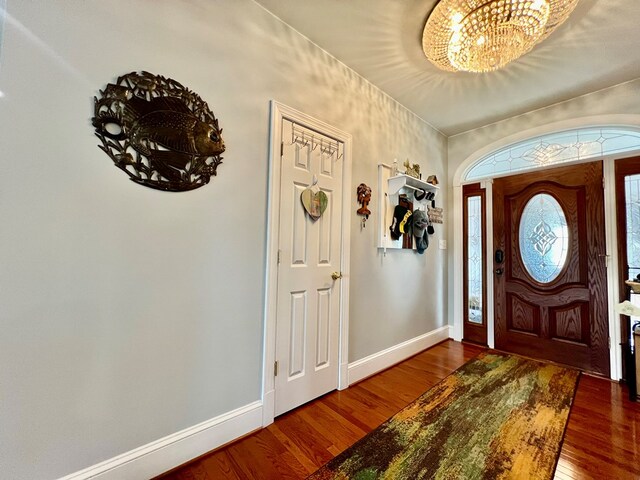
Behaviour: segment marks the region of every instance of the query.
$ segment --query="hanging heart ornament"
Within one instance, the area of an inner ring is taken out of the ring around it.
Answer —
[[[301,194],[301,201],[305,209],[309,215],[314,221],[321,217],[328,205],[328,197],[322,190],[315,193],[309,188],[306,188]]]

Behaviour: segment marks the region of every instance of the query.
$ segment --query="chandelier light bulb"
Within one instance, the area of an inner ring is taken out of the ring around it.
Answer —
[[[450,71],[486,72],[496,70],[527,53],[566,20],[577,4],[579,0],[440,0],[430,15],[425,26],[423,36],[423,49],[428,59],[440,69]]]

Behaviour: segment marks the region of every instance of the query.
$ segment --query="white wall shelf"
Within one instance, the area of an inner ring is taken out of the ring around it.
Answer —
[[[378,224],[377,247],[387,249],[402,249],[402,240],[394,240],[390,237],[389,230],[393,217],[394,209],[398,202],[398,198],[401,193],[407,194],[423,190],[434,193],[434,198],[438,195],[439,187],[428,183],[420,179],[404,174],[398,174],[391,177],[392,167],[386,164],[378,164]],[[414,210],[426,210],[428,202],[430,204],[431,200],[426,198],[419,200],[412,198],[414,205]]]
[[[437,197],[439,187],[426,182],[420,179],[404,174],[400,174],[388,178],[388,191],[389,195],[396,195],[403,188],[407,188],[416,191],[425,190],[428,192],[433,192]]]

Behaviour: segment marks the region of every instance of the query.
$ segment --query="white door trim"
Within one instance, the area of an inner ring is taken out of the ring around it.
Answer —
[[[471,154],[458,166],[453,176],[453,203],[452,207],[453,237],[453,248],[450,254],[453,277],[452,304],[453,318],[451,322],[454,340],[462,341],[463,333],[462,307],[463,303],[463,247],[462,228],[464,220],[462,216],[463,198],[462,193],[463,177],[468,170],[477,161],[486,155],[506,145],[544,134],[567,129],[594,125],[603,126],[607,125],[640,126],[640,115],[607,115],[578,118],[554,123],[523,131],[498,140]],[[605,234],[608,258],[607,279],[607,301],[609,320],[609,337],[611,341],[610,356],[610,379],[619,380],[622,374],[621,334],[617,315],[614,310],[618,297],[617,225],[616,221],[614,160],[639,155],[637,149],[624,152],[586,159],[579,162],[569,162],[577,164],[601,160],[603,162],[605,215]],[[493,282],[489,279],[493,276],[492,219],[492,208],[487,202],[487,251],[488,265],[487,269],[488,335],[489,345],[492,346],[494,334],[493,299]],[[490,187],[486,198],[492,196]],[[489,187],[491,179],[485,179]]]
[[[610,353],[610,379],[618,381],[622,375],[622,369],[621,334],[618,320],[618,314],[614,310],[617,303],[618,293],[617,233],[615,202],[615,178],[613,166],[615,160],[637,154],[624,152],[617,155],[584,160],[575,164],[599,161],[603,162],[604,186],[605,232],[608,258],[607,263],[607,307],[609,322],[609,337],[611,342]],[[454,286],[454,317],[453,322],[454,340],[462,341],[463,334],[462,307],[463,301],[462,286],[463,272],[462,245],[464,240],[460,232],[463,221],[462,212],[463,199],[462,194],[462,186],[454,186],[454,218],[459,220],[460,230],[454,232],[453,264]],[[493,262],[493,215],[492,200],[487,203],[487,274],[488,344],[493,349],[495,340],[494,319]],[[492,181],[485,179],[487,190],[487,198],[492,199]]]
[[[263,427],[273,423],[275,412],[275,389],[274,368],[276,345],[277,267],[278,248],[279,244],[278,231],[280,216],[280,181],[281,175],[280,148],[282,133],[282,120],[286,119],[332,137],[344,144],[343,171],[343,192],[341,220],[341,271],[343,276],[340,282],[340,299],[339,373],[338,389],[348,388],[348,341],[349,309],[349,270],[350,260],[351,206],[353,202],[351,183],[351,173],[352,169],[351,152],[352,139],[351,135],[272,99],[271,103],[269,167],[268,208],[265,290],[263,364]]]

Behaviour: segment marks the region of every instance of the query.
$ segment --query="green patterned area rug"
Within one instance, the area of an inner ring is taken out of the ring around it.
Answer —
[[[385,479],[393,480],[446,479],[552,479],[579,376],[578,371],[496,352],[484,352],[447,377],[375,430],[336,457],[307,479],[316,480],[362,480]]]

